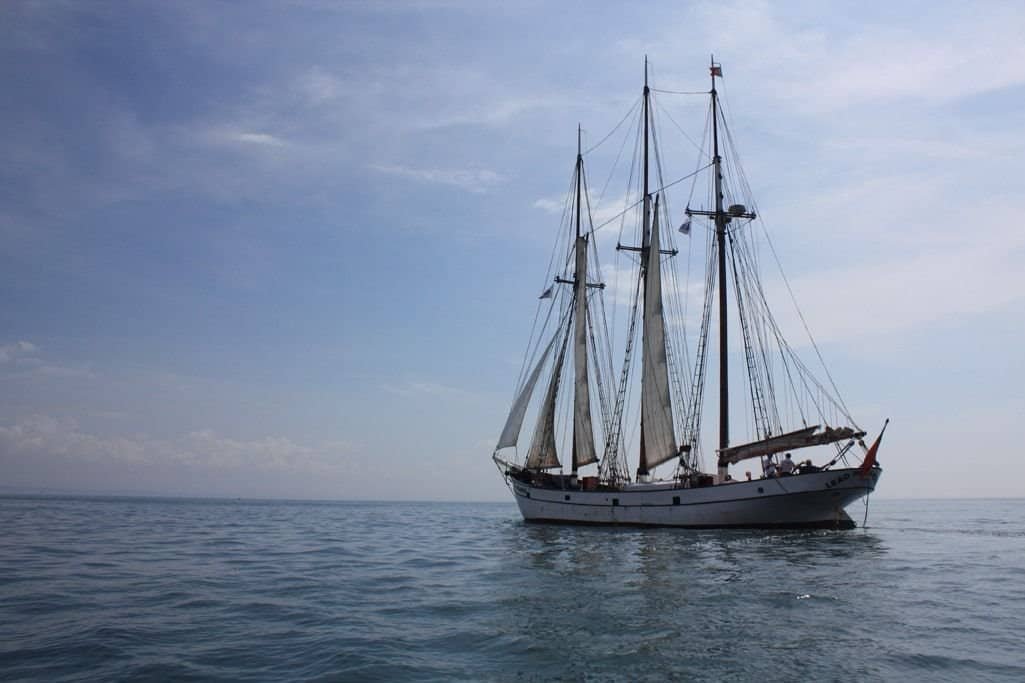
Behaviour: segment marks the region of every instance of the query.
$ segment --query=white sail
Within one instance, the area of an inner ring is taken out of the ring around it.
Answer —
[[[547,469],[561,466],[557,455],[555,437],[555,412],[561,373],[565,356],[567,336],[563,336],[558,356],[554,365],[543,405],[538,417],[538,422],[531,445],[525,463],[526,469]]]
[[[643,341],[643,362],[641,406],[643,429],[642,436],[644,440],[641,455],[641,470],[646,471],[678,455],[675,441],[670,394],[661,286],[659,219],[659,200],[656,196],[652,227],[650,232],[645,287]]]
[[[587,344],[587,286],[586,281],[588,241],[586,237],[577,237],[576,242],[575,324],[574,346],[575,391],[574,395],[573,470],[597,462],[593,434],[588,377]]]
[[[543,352],[515,401],[509,414],[497,445],[496,450],[517,445],[518,440],[525,414],[539,376],[550,352],[559,336],[558,331]]]

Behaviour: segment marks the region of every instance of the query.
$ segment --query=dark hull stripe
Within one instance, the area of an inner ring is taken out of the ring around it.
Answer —
[[[632,505],[624,503],[621,498],[619,505],[614,506],[610,503],[593,503],[559,500],[550,500],[540,497],[516,495],[522,498],[528,498],[539,503],[570,506],[612,508],[644,508],[683,507],[703,505],[715,505],[731,503],[755,501],[781,497],[795,497],[807,495],[821,495],[833,491],[839,494],[838,498],[847,498],[847,494],[852,494],[856,493],[850,502],[873,491],[869,486],[862,487],[839,487],[832,489],[820,489],[808,491],[757,494],[740,498],[736,498],[693,502],[685,502],[681,499],[679,504],[668,503],[662,504],[638,504]],[[663,491],[640,491],[634,493],[657,494],[666,494],[671,496],[675,492],[696,490],[694,489],[667,489]],[[621,497],[625,492],[607,492],[610,497]],[[541,489],[534,487],[528,487],[533,491],[561,491],[556,489]],[[580,491],[566,492],[572,495]],[[605,492],[586,492],[592,494]],[[520,482],[516,482],[521,485],[526,486]],[[625,495],[631,495],[628,491]]]
[[[820,529],[847,530],[856,528],[854,521],[848,517],[847,519],[831,520],[823,520],[811,522],[793,523],[734,524],[689,525],[628,522],[582,521],[576,520],[537,518],[525,519],[526,523],[590,526],[606,526],[652,528],[703,529]]]

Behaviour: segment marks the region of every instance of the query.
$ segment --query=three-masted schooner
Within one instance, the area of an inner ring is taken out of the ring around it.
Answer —
[[[882,433],[869,448],[864,443],[865,432],[854,423],[832,380],[820,382],[785,339],[769,307],[759,274],[759,253],[755,240],[756,211],[735,155],[724,155],[733,146],[716,86],[723,72],[713,58],[708,121],[698,171],[668,184],[662,179],[647,61],[637,129],[640,138],[630,176],[640,187],[625,202],[616,254],[631,259],[631,285],[625,289],[629,313],[625,331],[617,333],[607,314],[579,129],[576,162],[565,221],[567,235],[548,287],[540,297],[536,321],[515,399],[493,455],[526,520],[570,523],[664,525],[688,527],[854,527],[844,507],[874,491],[882,470],[875,459]],[[683,331],[687,307],[672,260],[680,252],[674,245],[676,231],[689,238],[692,218],[707,228],[706,268],[702,292],[703,304],[693,361]],[[750,410],[748,442],[731,446],[729,299],[734,299],[747,374],[744,401]],[[704,471],[701,455],[701,420],[712,317],[717,317],[719,430],[714,472]],[[692,178],[691,193],[679,231],[670,228],[667,188]],[[532,437],[523,459],[506,454],[517,446],[530,407],[535,415]],[[818,446],[832,449],[815,465],[811,458],[795,463],[790,452]],[[700,177],[706,177],[708,208],[690,207]],[[623,228],[631,211],[636,218],[635,245],[623,244]],[[729,467],[751,460],[757,473],[734,479]],[[638,467],[632,478],[625,461],[636,445]],[[570,451],[571,469],[566,473],[559,457],[560,447]],[[655,468],[673,463],[671,476],[656,477]],[[657,183],[651,186],[653,147]],[[863,456],[853,463],[855,446]],[[591,475],[580,470],[597,464]]]

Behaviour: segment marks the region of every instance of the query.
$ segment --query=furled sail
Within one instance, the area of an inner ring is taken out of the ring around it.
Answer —
[[[659,224],[659,198],[656,196],[653,220],[649,240],[645,285],[643,341],[643,364],[641,402],[643,447],[641,451],[640,471],[644,472],[678,455],[675,442],[670,394],[662,299]]]
[[[835,428],[825,427],[821,433],[815,433],[819,428],[819,424],[809,427],[754,442],[719,450],[719,464],[734,464],[742,460],[760,456],[769,455],[785,451],[837,442],[849,439],[864,438],[865,432],[846,427]]]
[[[588,324],[587,313],[587,252],[588,242],[586,237],[576,237],[576,256],[574,360],[575,380],[573,442],[573,470],[597,462],[593,433],[588,376],[587,341]]]
[[[547,358],[560,335],[558,330],[543,352],[516,399],[509,414],[497,445],[496,450],[517,445],[518,440],[525,414],[537,382]]]
[[[545,469],[561,467],[557,454],[555,438],[555,416],[558,391],[567,344],[568,328],[567,333],[563,335],[560,349],[554,365],[545,398],[538,417],[538,422],[531,445],[525,463],[526,469]]]

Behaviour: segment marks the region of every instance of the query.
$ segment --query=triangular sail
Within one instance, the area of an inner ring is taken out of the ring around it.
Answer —
[[[543,352],[516,399],[510,412],[496,448],[496,450],[517,445],[518,439],[527,408],[544,365],[559,336],[558,331]]]
[[[649,238],[645,284],[643,342],[643,365],[641,402],[643,447],[641,451],[640,471],[646,472],[658,465],[677,456],[671,405],[662,299],[659,224],[659,198],[656,197],[653,220]]]
[[[593,433],[588,376],[587,341],[588,324],[587,313],[587,252],[588,242],[586,237],[576,237],[576,256],[574,362],[575,378],[573,444],[573,470],[597,462]]]
[[[568,334],[562,336],[562,342],[552,372],[544,402],[538,417],[538,422],[531,445],[525,463],[526,469],[545,469],[562,467],[557,455],[555,437],[555,416],[558,391],[567,344]]]

